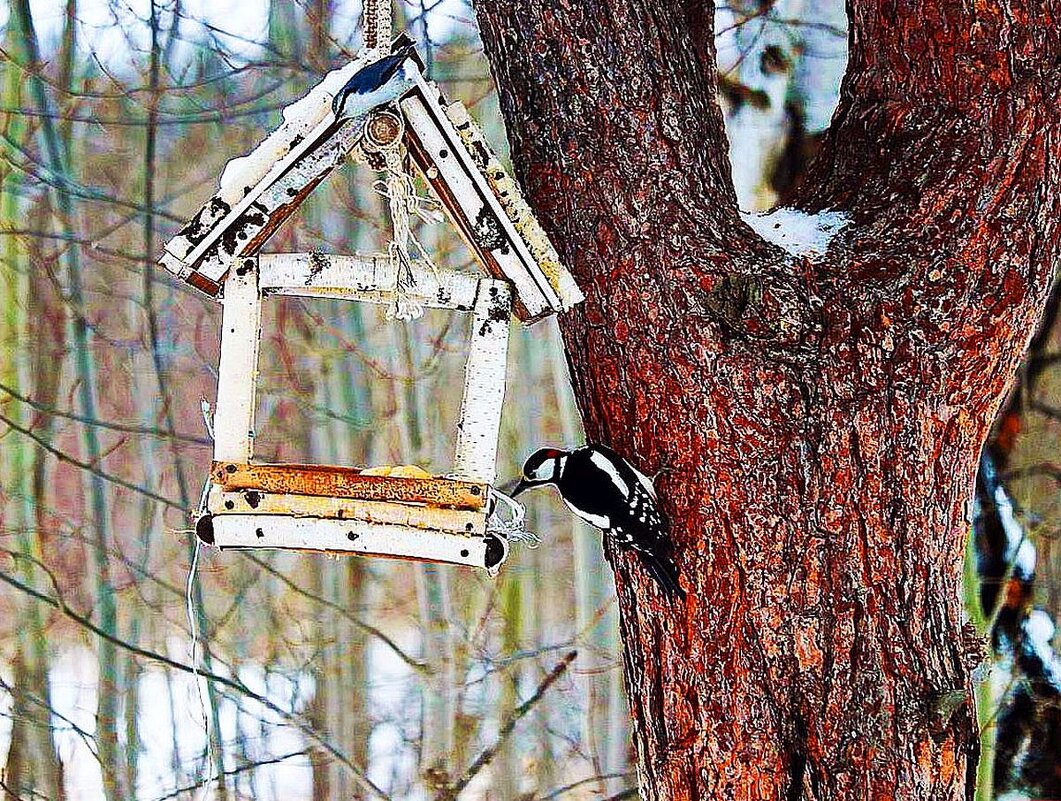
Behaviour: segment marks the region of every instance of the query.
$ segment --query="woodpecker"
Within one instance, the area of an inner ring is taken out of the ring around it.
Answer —
[[[379,106],[397,99],[414,85],[415,70],[407,68],[406,62],[416,52],[413,42],[407,42],[392,53],[362,68],[352,76],[333,98],[332,109],[336,119],[358,117]]]
[[[674,561],[668,521],[658,508],[656,492],[651,480],[614,451],[604,445],[589,445],[570,451],[540,449],[526,460],[522,476],[512,493],[513,497],[530,488],[547,485],[555,486],[566,505],[579,517],[602,531],[605,539],[616,547],[635,551],[666,597],[683,601],[686,596],[678,581],[679,571]]]

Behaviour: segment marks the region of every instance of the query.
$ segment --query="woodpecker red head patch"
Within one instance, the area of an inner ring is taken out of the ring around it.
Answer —
[[[552,448],[544,448],[537,451],[526,460],[523,470],[524,478],[529,481],[545,481],[551,479],[556,466],[555,461],[566,455],[565,451]]]

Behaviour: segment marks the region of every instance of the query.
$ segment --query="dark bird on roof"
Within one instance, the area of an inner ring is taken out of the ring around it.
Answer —
[[[411,42],[402,45],[394,52],[362,68],[354,74],[333,98],[332,109],[336,119],[361,116],[376,107],[394,101],[411,87],[415,70],[410,70],[405,67],[415,53],[415,45]]]

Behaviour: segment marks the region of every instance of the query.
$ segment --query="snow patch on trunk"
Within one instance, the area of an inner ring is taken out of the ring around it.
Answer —
[[[740,212],[742,219],[757,233],[768,241],[782,248],[791,255],[800,256],[814,253],[821,254],[825,253],[833,237],[851,221],[844,212],[824,211],[812,215],[796,209],[781,207],[767,213]]]

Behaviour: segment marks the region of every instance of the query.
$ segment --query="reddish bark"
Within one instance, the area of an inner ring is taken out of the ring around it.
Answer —
[[[540,217],[585,290],[588,301],[561,323],[588,438],[610,444],[647,472],[669,468],[659,482],[674,528],[689,598],[683,610],[667,606],[632,559],[615,558],[627,679],[643,794],[652,799],[957,799],[969,793],[978,748],[968,678],[980,648],[962,624],[959,589],[976,457],[1040,311],[1058,255],[1061,188],[1061,26],[1057,2],[995,3],[864,0],[852,1],[852,58],[836,121],[796,203],[805,210],[842,209],[854,219],[820,260],[795,259],[756,236],[737,216],[716,92],[710,6],[660,0],[478,0],[482,35],[497,79],[517,170]]]

